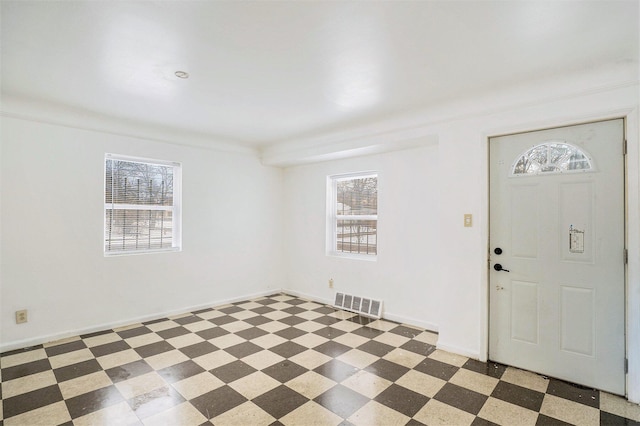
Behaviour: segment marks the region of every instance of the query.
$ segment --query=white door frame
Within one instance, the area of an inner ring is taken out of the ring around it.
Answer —
[[[483,209],[486,213],[483,229],[485,249],[486,268],[482,276],[483,286],[481,293],[482,338],[480,344],[480,360],[486,362],[489,356],[489,252],[489,219],[490,215],[489,190],[489,148],[490,138],[520,133],[556,128],[620,118],[624,120],[624,136],[627,141],[627,154],[624,161],[624,169],[625,247],[628,251],[629,261],[625,266],[625,347],[626,357],[629,361],[625,387],[625,396],[631,401],[640,402],[640,387],[630,389],[630,383],[640,383],[640,307],[640,300],[635,301],[630,297],[631,291],[640,291],[640,229],[640,214],[632,209],[640,204],[640,148],[638,114],[638,108],[599,114],[598,116],[578,117],[572,120],[554,121],[525,124],[512,128],[483,133],[484,151],[484,174],[486,185]],[[631,283],[636,288],[630,289]],[[635,302],[636,309],[631,308]]]

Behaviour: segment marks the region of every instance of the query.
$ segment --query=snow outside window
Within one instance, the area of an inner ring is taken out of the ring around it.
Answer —
[[[368,172],[345,175],[328,176],[327,254],[349,257],[357,257],[375,260],[377,255],[377,230],[378,218],[377,214],[378,202],[378,175],[374,172]]]
[[[110,255],[167,251],[179,251],[181,247],[180,226],[180,209],[181,165],[177,163],[126,157],[107,154],[105,158],[105,205],[104,254]]]

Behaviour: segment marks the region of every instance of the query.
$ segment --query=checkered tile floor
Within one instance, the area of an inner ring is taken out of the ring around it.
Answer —
[[[436,335],[413,327],[382,320],[373,320],[285,294],[279,294],[68,339],[32,348],[2,354],[0,362],[2,379],[0,425],[64,424],[225,425],[379,425],[424,424],[473,425],[496,424],[521,425],[601,424],[640,425],[640,407],[608,394],[578,387],[499,364],[487,364],[435,349]]]

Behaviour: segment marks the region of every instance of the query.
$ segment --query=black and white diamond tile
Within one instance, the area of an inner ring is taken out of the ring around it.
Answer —
[[[371,319],[283,293],[93,333],[1,354],[0,425],[56,424],[98,425],[123,424],[166,425],[238,424],[245,425],[388,425],[392,424],[513,425],[640,425],[640,408],[618,397],[494,363],[485,363],[435,349],[437,335],[412,326]]]

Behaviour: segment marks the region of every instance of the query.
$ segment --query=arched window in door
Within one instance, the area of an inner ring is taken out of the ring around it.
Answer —
[[[552,173],[583,172],[593,170],[593,168],[591,156],[581,149],[573,145],[560,141],[547,141],[531,148],[522,154],[513,164],[511,171],[511,176],[519,176],[534,175]]]

